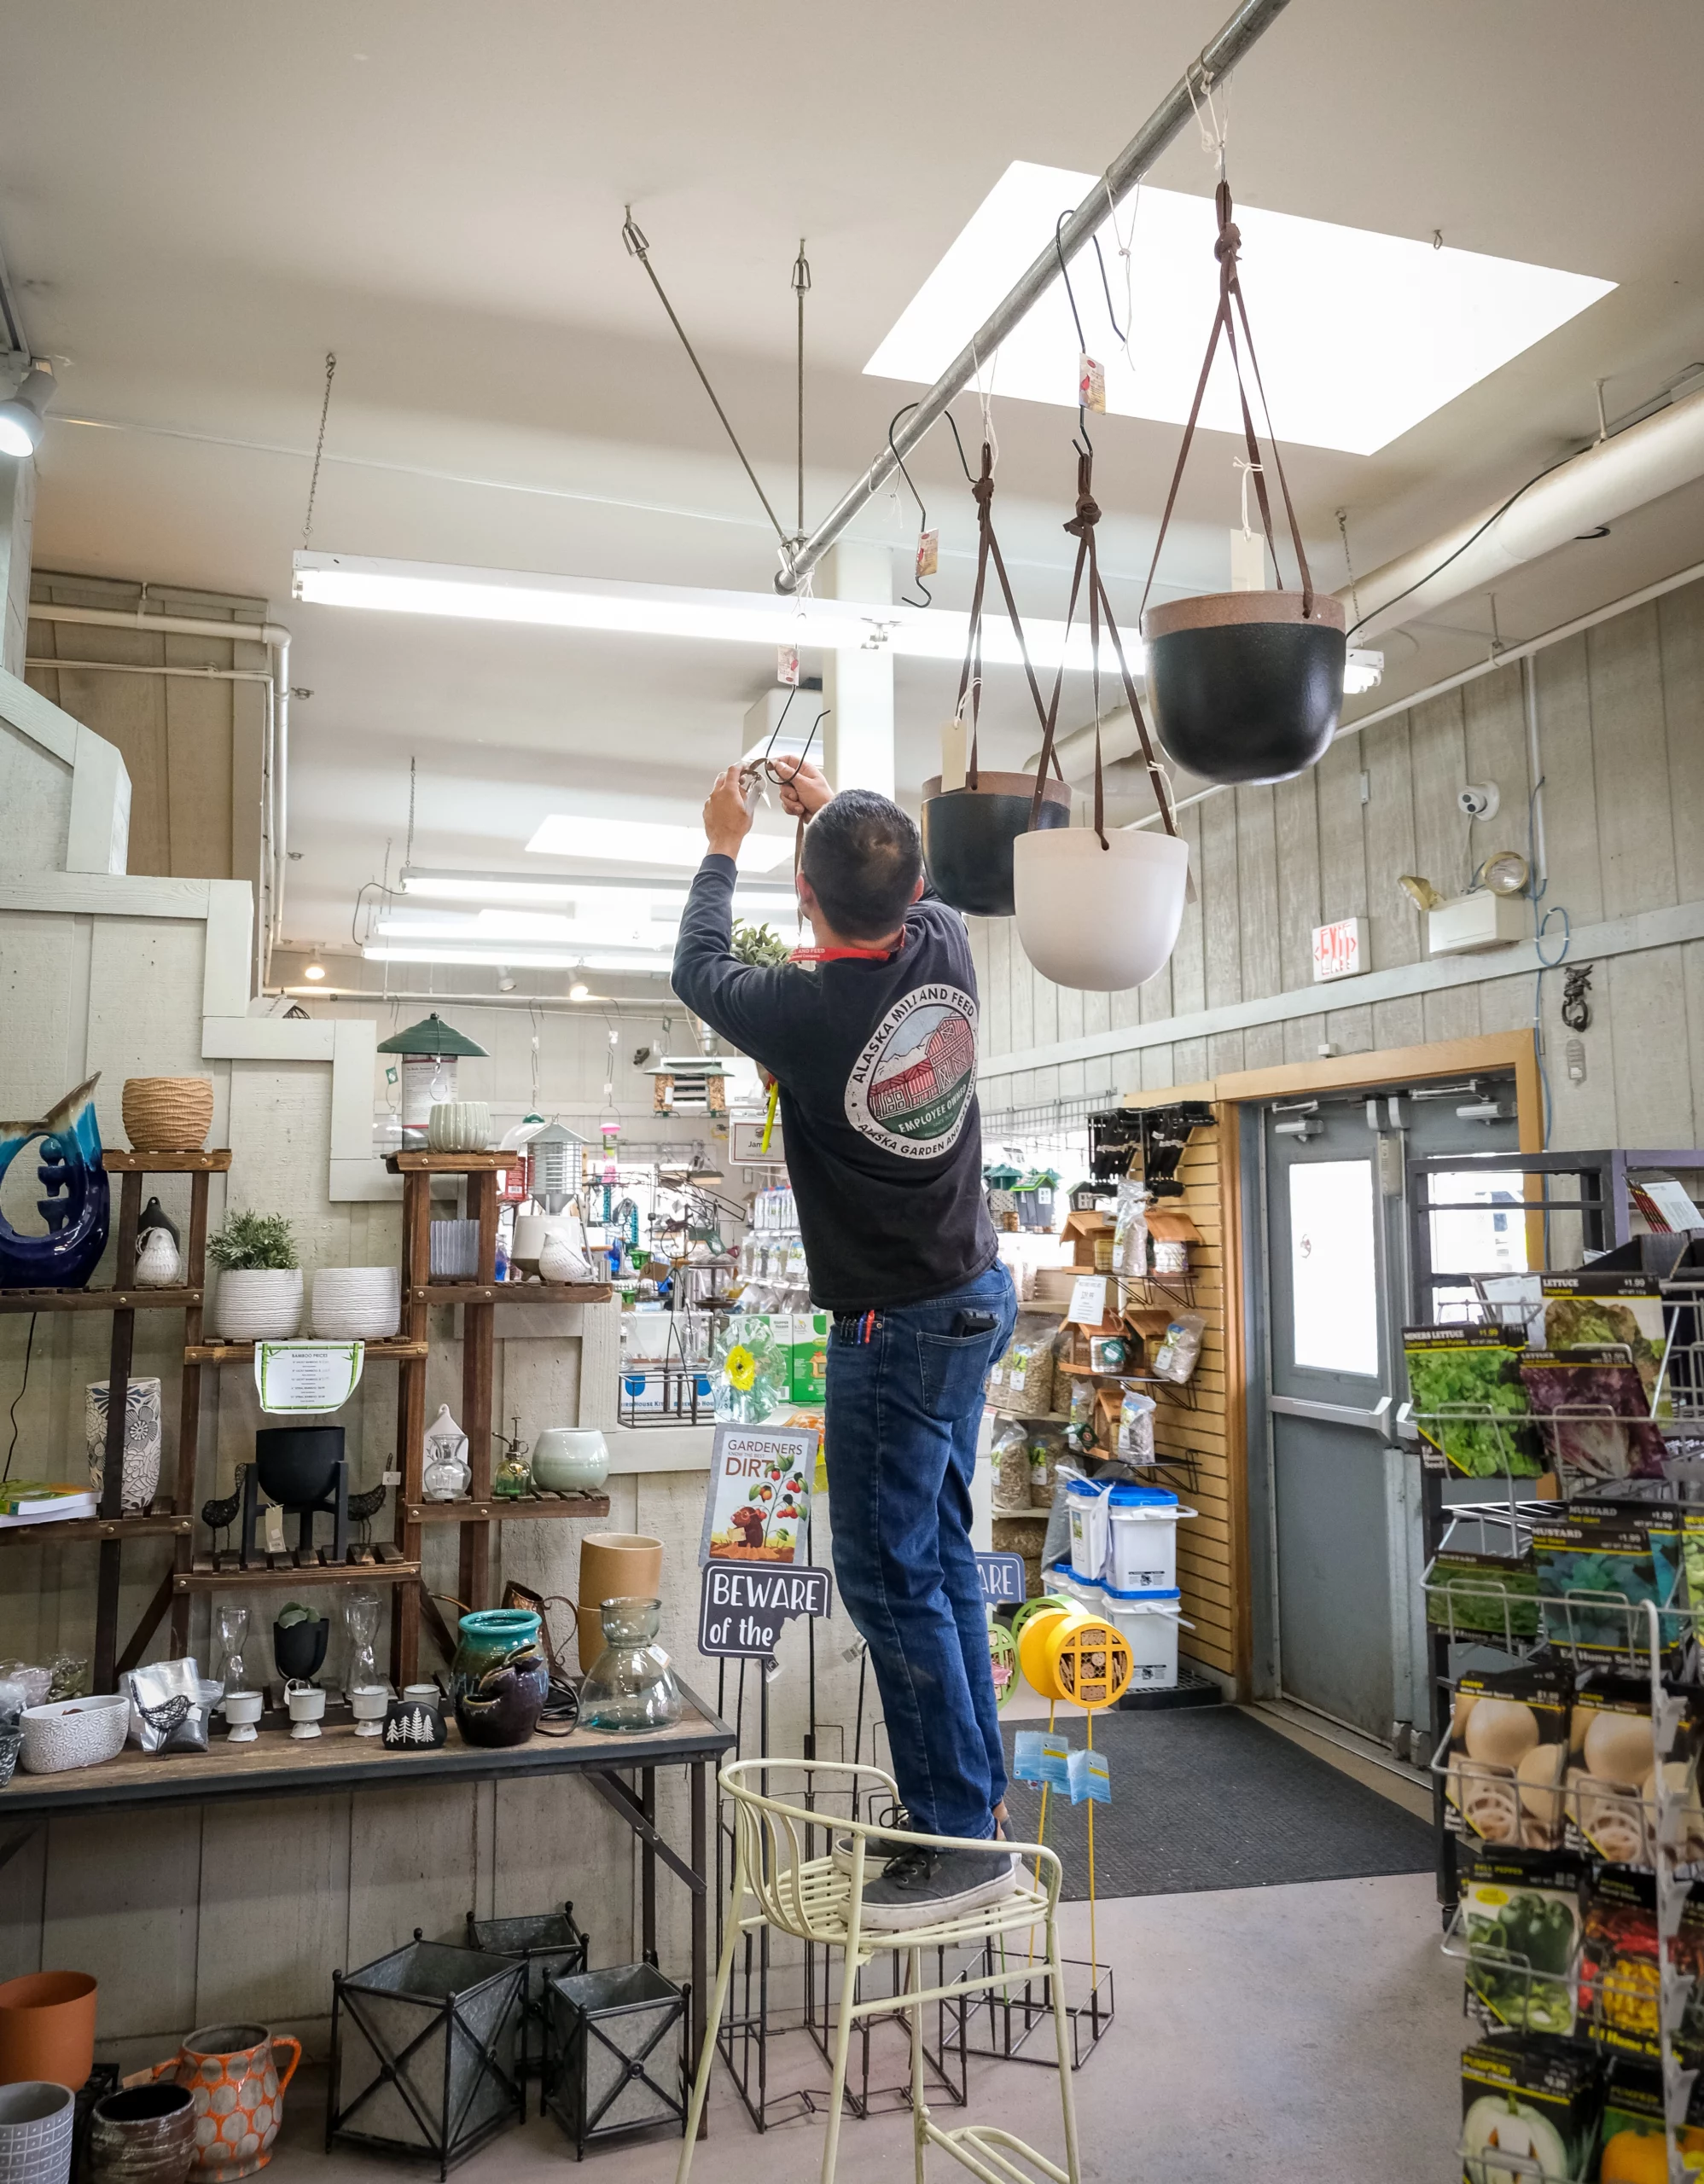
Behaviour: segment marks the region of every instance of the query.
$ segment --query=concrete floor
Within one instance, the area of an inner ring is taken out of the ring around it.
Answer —
[[[1366,2179],[1437,2179],[1449,2175],[1459,2114],[1457,2064],[1463,2041],[1460,1967],[1443,1960],[1431,1876],[1416,1875],[1103,1902],[1096,1918],[1099,1955],[1116,1966],[1117,2021],[1074,2079],[1085,2184],[1366,2184]],[[811,2117],[757,2135],[718,2071],[708,2138],[696,2151],[694,2184],[806,2184],[817,2175],[823,2124]],[[305,2184],[356,2184],[408,2172],[360,2151],[322,2152],[323,2079],[304,2072],[293,2089],[271,2175]],[[1015,2130],[1057,2158],[1060,2146],[1056,2074],[1016,2064],[973,2064],[969,2116]],[[497,2140],[455,2173],[468,2184],[521,2184],[573,2158],[554,2122],[536,2120]],[[839,2174],[844,2184],[890,2184],[911,2172],[908,2116],[891,2112],[844,2124]],[[602,2147],[587,2154],[601,2184],[668,2184],[680,2151],[678,2140]],[[827,2075],[802,2034],[777,2043],[774,2083],[826,2084]],[[1066,1907],[1066,1954],[1088,1955],[1088,1906]],[[930,2164],[935,2178],[964,2173],[939,2154]],[[966,2117],[941,2101],[934,2111],[945,2128]],[[882,2084],[904,2073],[897,2046]]]

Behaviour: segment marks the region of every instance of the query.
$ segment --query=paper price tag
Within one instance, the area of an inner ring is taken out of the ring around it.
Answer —
[[[1109,1772],[1106,1756],[1097,1751],[1072,1751],[1067,1760],[1068,1788],[1072,1804],[1090,1801],[1110,1803]]]
[[[1091,1327],[1102,1327],[1108,1316],[1107,1299],[1108,1279],[1105,1275],[1091,1275],[1077,1277],[1073,1283],[1069,1310],[1066,1316],[1072,1322]]]
[[[784,644],[776,648],[776,681],[781,685],[797,688],[800,679],[799,653],[796,645]]]
[[[941,786],[944,793],[965,787],[967,766],[967,741],[965,724],[962,716],[956,716],[943,723],[940,735]]]
[[[920,535],[916,556],[916,573],[918,578],[923,578],[938,572],[939,533],[937,530],[925,530]]]
[[[1106,408],[1104,369],[1100,363],[1084,354],[1079,358],[1079,402],[1080,407],[1103,414]]]
[[[270,1554],[282,1554],[286,1552],[283,1527],[283,1511],[280,1506],[268,1502],[262,1510],[264,1551]]]
[[[257,1341],[253,1362],[260,1410],[271,1414],[321,1414],[334,1410],[348,1400],[361,1380],[365,1347],[362,1342],[334,1342],[304,1339],[277,1342]]]

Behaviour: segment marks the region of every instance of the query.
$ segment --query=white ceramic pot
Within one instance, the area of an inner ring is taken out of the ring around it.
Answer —
[[[1166,962],[1178,938],[1185,898],[1189,853],[1185,841],[1151,829],[1109,829],[1105,850],[1091,828],[1029,832],[1018,839],[1014,850],[1015,917],[1020,944],[1032,965],[1053,983],[1090,991],[1124,991],[1152,978]]]
[[[442,1101],[433,1103],[427,1118],[427,1146],[430,1150],[448,1152],[483,1150],[491,1144],[491,1125],[489,1105],[474,1101]]]
[[[534,1443],[531,1460],[534,1485],[561,1494],[601,1490],[608,1474],[609,1457],[603,1435],[598,1430],[558,1427],[542,1430]]]
[[[316,1338],[337,1340],[382,1340],[395,1336],[401,1324],[400,1275],[396,1266],[321,1268],[314,1275],[311,1322]]]
[[[159,1484],[162,1440],[160,1381],[156,1378],[132,1379],[127,1384],[121,1507],[125,1514],[144,1513],[150,1508]],[[108,1414],[109,1382],[102,1380],[85,1385],[85,1438],[91,1481],[97,1493],[102,1487]]]
[[[351,1709],[356,1725],[355,1734],[364,1737],[377,1737],[382,1735],[382,1724],[389,1706],[391,1695],[388,1685],[379,1684],[357,1687],[350,1691]]]
[[[326,1693],[323,1688],[306,1682],[294,1682],[286,1685],[287,1705],[292,1722],[291,1737],[298,1740],[317,1738],[322,1734],[319,1725],[325,1712]]]
[[[227,1741],[243,1742],[257,1740],[259,1725],[264,1709],[264,1694],[258,1691],[228,1692],[223,1701],[223,1710],[229,1729]]]
[[[517,1215],[514,1227],[510,1263],[529,1274],[540,1273],[540,1254],[548,1236],[555,1235],[570,1243],[575,1225],[574,1217],[567,1213],[554,1215]]]
[[[228,1341],[281,1340],[295,1337],[302,1318],[303,1279],[300,1269],[230,1269],[220,1274],[214,1298],[214,1318],[218,1336]]]
[[[129,1728],[130,1700],[126,1692],[80,1698],[26,1710],[22,1714],[21,1763],[26,1772],[49,1774],[102,1763],[117,1757],[124,1747]]]

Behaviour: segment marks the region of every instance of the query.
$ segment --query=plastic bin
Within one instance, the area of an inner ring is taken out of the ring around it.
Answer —
[[[1108,1511],[1108,1544],[1104,1568],[1107,1586],[1125,1593],[1148,1592],[1175,1587],[1177,1525],[1179,1519],[1196,1513],[1180,1506],[1177,1495],[1165,1489],[1119,1484],[1112,1489]]]
[[[1178,1680],[1178,1635],[1181,1628],[1194,1628],[1181,1615],[1179,1590],[1174,1587],[1128,1594],[1108,1588],[1102,1589],[1102,1611],[1125,1636],[1132,1656],[1131,1688],[1165,1688],[1175,1687]]]
[[[1067,1480],[1067,1514],[1070,1530],[1071,1569],[1082,1578],[1099,1582],[1106,1572],[1108,1550],[1108,1493],[1114,1490],[1081,1478]]]

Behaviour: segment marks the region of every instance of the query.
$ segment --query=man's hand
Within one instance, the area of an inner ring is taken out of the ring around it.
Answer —
[[[753,822],[741,784],[739,766],[732,764],[718,775],[701,813],[709,853],[736,857],[740,845],[750,829]]]
[[[811,817],[833,799],[834,793],[822,771],[808,760],[788,757],[774,761],[782,806],[789,816]]]

